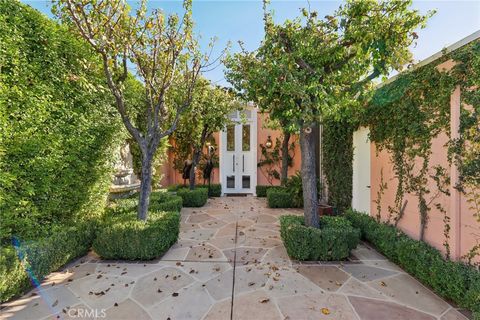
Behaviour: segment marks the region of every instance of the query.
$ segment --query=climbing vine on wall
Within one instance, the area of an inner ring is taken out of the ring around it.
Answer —
[[[282,145],[282,137],[277,137],[272,145],[272,148],[268,148],[263,144],[259,145],[261,153],[261,157],[258,162],[257,166],[259,170],[264,176],[269,184],[272,186],[275,180],[280,180],[280,175],[279,168],[281,167],[282,159],[281,149]],[[291,140],[292,140],[289,144],[288,167],[292,167],[295,156],[296,140],[292,135]]]
[[[322,142],[323,148],[323,159],[322,164],[328,187],[328,202],[340,211],[342,211],[350,207],[352,202],[353,150],[353,133],[357,126],[346,118],[340,119],[327,118],[322,122],[323,128]]]
[[[370,127],[370,138],[376,145],[378,151],[386,150],[390,155],[397,184],[396,194],[393,206],[388,208],[390,222],[397,223],[402,217],[405,204],[405,194],[409,193],[416,196],[419,204],[418,208],[420,216],[420,238],[423,239],[432,206],[444,215],[444,230],[446,251],[449,252],[448,242],[450,226],[446,211],[436,199],[442,194],[449,195],[448,187],[450,183],[447,170],[439,166],[432,166],[430,162],[432,141],[442,133],[450,137],[450,96],[458,85],[461,89],[462,95],[460,138],[449,143],[449,160],[453,160],[458,165],[461,177],[458,188],[464,192],[478,216],[480,197],[478,193],[480,185],[480,138],[479,111],[480,101],[478,88],[480,67],[479,56],[480,41],[475,41],[453,52],[445,54],[434,63],[428,64],[412,71],[401,74],[396,80],[387,84],[376,90],[363,116],[363,124]],[[444,70],[437,67],[442,63],[451,59],[456,62],[451,70]],[[435,190],[430,190],[427,185],[431,178],[436,184]]]

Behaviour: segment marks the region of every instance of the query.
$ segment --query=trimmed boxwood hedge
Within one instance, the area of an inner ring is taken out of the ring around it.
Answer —
[[[221,195],[222,189],[221,184],[210,184],[210,190],[208,195],[210,196],[208,197],[220,197]],[[208,185],[204,185],[200,186],[196,186],[198,187],[201,187],[208,188]]]
[[[149,210],[154,211],[180,211],[183,205],[183,201],[180,196],[172,195],[165,192],[152,192],[150,198],[150,205]]]
[[[326,216],[320,217],[320,228],[306,227],[302,216],[286,215],[280,217],[281,231],[281,236],[289,256],[297,260],[322,261],[336,261],[346,259],[349,255],[351,250],[357,246],[360,236],[360,231],[352,226],[350,222],[342,217],[330,217]]]
[[[0,249],[0,301],[4,302],[13,297],[21,294],[31,287],[31,280],[25,269],[25,266],[37,280],[41,281],[45,276],[61,267],[73,259],[87,253],[90,248],[95,235],[95,223],[92,221],[83,221],[74,226],[65,227],[61,230],[54,232],[51,236],[35,241],[20,242],[18,246],[18,251],[12,246],[6,246]],[[18,259],[21,258],[22,262]]]
[[[272,189],[281,188],[285,188],[280,186],[266,185],[257,185],[256,188],[256,196],[259,197],[267,197],[267,190]]]
[[[93,250],[103,258],[108,259],[143,260],[150,260],[162,256],[178,239],[180,220],[180,214],[175,211],[171,212],[157,211],[149,211],[148,217],[147,221],[141,221],[136,219],[136,211],[128,212],[116,212],[117,214],[110,215],[104,222],[101,228],[98,229],[93,245]]]
[[[210,184],[210,191],[208,195],[210,197],[220,197],[221,195],[222,189],[221,184]],[[168,187],[167,186],[167,191],[172,192],[176,192],[180,189],[188,189],[188,186],[186,186],[179,184],[175,184]],[[208,190],[208,185],[196,185],[196,188],[207,188]]]
[[[177,194],[179,196],[183,199],[183,206],[186,207],[202,207],[207,202],[208,198],[208,189],[204,188],[198,188],[198,187],[193,190],[191,190],[187,188],[182,188],[178,189]]]
[[[475,267],[466,265],[461,262],[445,260],[440,252],[426,243],[412,239],[402,232],[391,225],[380,223],[366,214],[351,210],[346,213],[347,218],[353,226],[361,230],[361,237],[376,247],[376,249],[424,284],[432,288],[436,293],[445,298],[453,301],[460,306],[471,310],[474,314],[475,319],[480,319],[480,273]]]
[[[298,208],[299,206],[295,204],[292,200],[292,194],[286,188],[282,187],[275,187],[273,188],[268,188],[266,192],[267,198],[267,205],[271,208]]]
[[[149,210],[154,211],[180,211],[183,205],[182,204],[183,202],[181,197],[162,191],[155,191],[151,193],[150,198]],[[114,212],[118,213],[122,212],[124,213],[138,210],[137,209],[138,199],[138,194],[134,194],[127,198],[123,199],[116,199],[111,201],[109,206],[106,210],[108,215]]]

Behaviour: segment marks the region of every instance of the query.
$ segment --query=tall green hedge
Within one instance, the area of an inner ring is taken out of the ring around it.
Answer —
[[[103,208],[107,189],[110,182],[110,161],[119,126],[118,118],[112,105],[112,98],[105,88],[98,61],[86,45],[71,35],[66,29],[35,10],[14,0],[0,0],[0,221],[0,241],[7,244],[13,234],[25,240],[48,235],[51,227],[81,216],[94,214]]]

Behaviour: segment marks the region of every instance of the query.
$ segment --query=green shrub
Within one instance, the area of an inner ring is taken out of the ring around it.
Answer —
[[[282,187],[278,187],[274,188],[268,188],[266,194],[267,192],[267,203],[270,208],[294,208],[298,207],[297,204],[292,201],[292,196],[288,190],[286,188]]]
[[[152,192],[150,199],[150,205],[149,210],[154,211],[180,211],[183,205],[183,201],[181,197],[164,192]]]
[[[221,184],[210,184],[210,191],[208,195],[210,197],[220,197],[222,192],[222,189]],[[180,189],[186,189],[189,187],[179,184],[175,184],[167,187],[167,191],[172,192],[176,192]],[[208,190],[208,184],[204,184],[206,185],[196,185],[196,188],[207,188]]]
[[[209,197],[220,197],[222,192],[222,189],[221,184],[210,184],[210,188]],[[200,185],[196,187],[199,188],[208,188],[208,185]]]
[[[359,230],[352,227],[349,221],[342,217],[320,217],[320,229],[304,226],[304,218],[300,216],[287,215],[280,217],[281,231],[281,236],[289,256],[297,260],[328,261],[346,259],[349,255],[351,250],[357,246],[360,236]]]
[[[285,184],[285,186],[287,190],[290,195],[290,201],[291,201],[293,205],[291,206],[296,207],[303,207],[303,187],[301,174],[302,173],[298,172],[296,174],[288,178]]]
[[[256,188],[256,193],[257,197],[267,197],[267,190],[272,189],[283,189],[285,188],[281,186],[265,185],[257,185]]]
[[[141,221],[136,219],[136,211],[124,212],[109,217],[97,232],[96,237],[93,243],[93,248],[97,254],[106,259],[145,260],[153,259],[162,256],[177,240],[179,232],[180,216],[178,212],[165,212],[149,211],[147,221]]]
[[[179,184],[173,184],[169,186],[165,189],[170,192],[175,192],[180,188],[184,187],[183,185]]]
[[[480,319],[480,272],[473,267],[457,262],[445,260],[439,251],[426,243],[412,239],[394,227],[383,223],[379,223],[373,218],[363,213],[350,210],[346,212],[346,216],[353,226],[360,229],[362,238],[370,242],[382,253],[424,284],[432,288],[436,293],[445,298],[453,301],[460,306],[471,310],[478,319]]]
[[[257,185],[256,188],[256,196],[259,197],[266,197],[267,195],[267,191],[269,188],[273,188],[276,186],[266,185]]]
[[[1,249],[0,262],[0,301],[5,301],[17,295],[21,294],[27,289],[31,287],[30,278],[26,271],[24,265],[29,270],[36,280],[41,281],[45,276],[61,267],[73,259],[87,253],[91,246],[95,235],[95,223],[88,221],[80,222],[75,226],[65,227],[63,230],[54,232],[51,236],[35,241],[28,241],[18,243],[18,253],[13,246],[6,246]],[[23,258],[20,264],[19,257]]]
[[[10,244],[12,235],[31,240],[50,236],[53,225],[64,224],[79,217],[99,215],[103,210],[111,179],[111,156],[123,135],[119,134],[120,122],[113,106],[110,93],[102,89],[105,83],[96,54],[83,42],[69,32],[67,27],[59,25],[34,9],[17,1],[1,0],[0,5],[0,115],[0,239],[3,244]]]
[[[178,196],[170,194],[166,192],[160,191],[155,191],[151,193],[150,198],[149,210],[154,211],[180,211],[182,207],[182,198]],[[118,199],[112,200],[106,210],[107,214],[121,214],[136,211],[138,202],[138,193],[125,199]]]
[[[183,199],[183,206],[188,207],[199,207],[204,206],[208,199],[208,190],[205,188],[196,188],[193,190],[191,190],[187,188],[182,188],[178,189],[177,194],[179,196]]]

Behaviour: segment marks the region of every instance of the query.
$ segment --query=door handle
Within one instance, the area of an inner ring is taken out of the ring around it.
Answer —
[[[244,161],[245,163],[244,159],[244,155],[242,155],[242,172],[244,172]]]
[[[232,161],[233,172],[235,172],[235,155],[233,155],[233,163]]]

